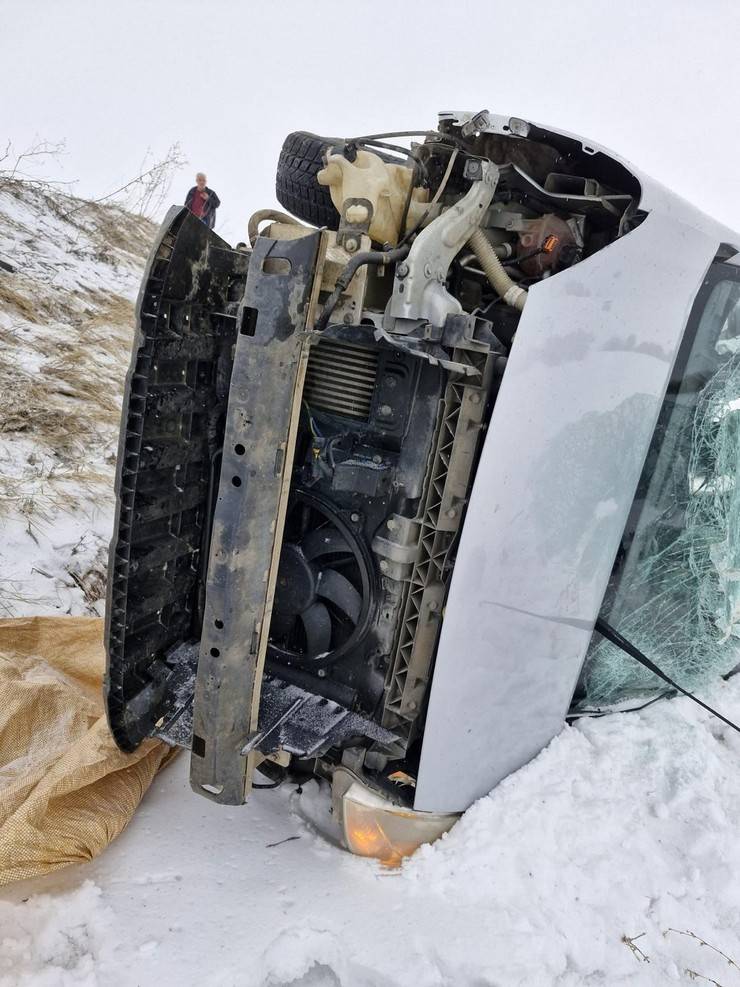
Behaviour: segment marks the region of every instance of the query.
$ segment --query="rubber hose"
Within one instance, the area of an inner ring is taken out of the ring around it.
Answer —
[[[342,293],[346,290],[355,274],[360,267],[369,264],[380,266],[385,266],[404,259],[409,254],[410,246],[403,244],[398,247],[383,251],[370,251],[358,253],[352,257],[336,280],[334,290],[326,302],[315,324],[315,330],[322,331],[326,328],[330,317],[340,300]]]
[[[526,290],[516,285],[506,272],[493,247],[481,229],[479,228],[473,232],[468,241],[489,281],[494,289],[508,305],[522,311],[527,299],[527,294]]]
[[[259,232],[259,226],[262,221],[270,219],[274,222],[289,224],[295,226],[303,226],[304,224],[298,222],[295,218],[277,210],[267,209],[257,210],[250,218],[248,225],[248,239],[253,248]]]

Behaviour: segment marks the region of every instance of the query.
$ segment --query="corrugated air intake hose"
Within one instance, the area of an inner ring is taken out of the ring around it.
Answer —
[[[477,228],[469,238],[468,243],[475,254],[492,287],[500,295],[504,302],[520,311],[523,310],[527,297],[527,291],[515,284],[506,272],[492,245],[481,229]]]

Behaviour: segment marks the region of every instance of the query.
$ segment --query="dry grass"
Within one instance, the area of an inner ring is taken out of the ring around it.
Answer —
[[[23,433],[51,448],[66,461],[76,459],[81,447],[93,437],[100,439],[118,425],[125,368],[133,337],[133,305],[126,299],[116,295],[105,298],[105,303],[92,309],[89,318],[75,318],[75,323],[48,333],[36,333],[29,339],[15,327],[1,331],[2,356],[0,360],[0,433]],[[31,350],[41,358],[41,368],[36,374],[20,369],[20,347]]]
[[[49,211],[86,234],[99,249],[98,259],[112,261],[116,254],[129,254],[143,258],[148,254],[158,225],[145,217],[133,215],[114,203],[85,202],[70,196],[50,195],[44,195]]]
[[[25,331],[20,310],[18,322],[0,329],[0,435],[30,439],[38,455],[23,466],[21,477],[0,472],[0,516],[25,518],[32,538],[37,527],[44,527],[57,514],[76,510],[74,490],[109,490],[112,482],[113,454],[118,432],[124,377],[134,333],[133,303],[122,296],[90,293],[86,314],[76,313],[65,322],[52,324],[46,331]],[[84,573],[77,573],[94,594],[95,578]],[[35,364],[40,368],[34,372],[24,368]]]
[[[100,530],[113,505],[113,478],[124,380],[135,332],[133,303],[123,294],[134,291],[155,233],[154,225],[115,207],[80,202],[73,197],[16,183],[9,191],[24,208],[8,205],[3,230],[5,255],[18,266],[16,273],[0,271],[0,533],[5,525],[10,564],[0,575],[0,615],[15,615],[38,606],[67,607],[70,601],[92,615],[100,612],[105,592],[107,553]],[[42,558],[41,568],[27,569],[18,553],[27,551],[29,559]],[[78,533],[82,535],[78,545],[69,547]]]
[[[18,607],[22,608],[34,602],[33,598],[23,593],[18,582],[9,580],[0,579],[0,616],[13,617],[17,615]]]
[[[117,207],[90,203],[85,209],[92,219],[91,232],[93,237],[104,249],[130,253],[145,257],[148,253],[156,233],[156,224],[143,217],[137,217]]]
[[[41,324],[50,318],[54,317],[55,312],[53,302],[41,294],[33,299],[19,289],[20,283],[29,288],[26,280],[17,275],[2,272],[0,276],[0,309],[11,314],[15,317],[37,324]]]
[[[69,427],[66,421],[68,415],[65,409],[50,407],[48,390],[35,376],[18,369],[10,372],[4,367],[0,367],[0,433],[33,433],[34,437],[47,437],[55,439],[68,432]]]
[[[97,491],[110,493],[124,378],[134,334],[134,305],[121,295],[92,291],[72,297],[51,283],[39,284],[33,305],[4,275],[0,279],[0,309],[13,320],[0,328],[0,435],[30,440],[34,450],[26,463],[16,460],[12,470],[0,471],[0,517],[22,518],[32,539],[38,539],[60,513],[77,512],[79,491]],[[80,585],[90,607],[97,601],[100,581],[95,573],[77,572],[69,576]],[[4,587],[0,595],[8,600],[12,595],[12,588]]]
[[[75,559],[76,549],[72,549],[72,558],[66,567],[66,571],[72,582],[81,590],[87,611],[92,614],[97,614],[96,604],[106,597],[108,552],[102,547],[92,561],[87,564],[80,563]]]

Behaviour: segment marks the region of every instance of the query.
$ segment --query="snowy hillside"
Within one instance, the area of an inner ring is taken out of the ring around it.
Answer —
[[[155,227],[149,221],[131,216],[115,206],[88,204],[66,195],[48,194],[18,182],[6,184],[0,194],[0,260],[15,269],[0,268],[0,614],[5,617],[20,614],[101,613],[107,546],[111,534],[113,513],[112,483],[124,373],[133,337],[133,303]]]
[[[565,987],[707,983],[740,987],[740,849],[736,835],[740,806],[740,736],[685,700],[658,703],[642,712],[581,721],[563,731],[541,755],[476,804],[444,840],[423,849],[397,872],[346,854],[329,839],[328,799],[316,782],[255,793],[247,807],[216,806],[190,792],[185,755],[159,775],[125,833],[97,861],[3,889],[0,895],[0,987],[131,987],[161,983],[212,987]],[[132,303],[154,227],[111,207],[94,207],[16,187],[0,191],[0,260],[17,271],[0,270],[0,610],[3,614],[102,613],[105,558],[112,521],[112,482],[120,400],[133,329]],[[740,718],[740,676],[715,686],[706,697],[735,720]]]

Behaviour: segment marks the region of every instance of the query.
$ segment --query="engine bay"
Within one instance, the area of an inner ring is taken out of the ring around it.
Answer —
[[[329,191],[337,215],[332,242],[335,268],[345,267],[320,295],[323,306],[315,324],[322,335],[309,358],[290,506],[268,646],[267,669],[362,711],[396,733],[396,740],[348,759],[381,782],[390,775],[413,778],[435,648],[466,503],[474,477],[476,459],[529,288],[597,251],[639,223],[632,176],[598,172],[588,153],[537,141],[466,132],[450,123],[407,151],[403,164],[391,158],[390,134],[340,141],[325,147],[316,182]],[[288,194],[282,204],[296,207]],[[606,184],[621,179],[622,188]]]
[[[438,130],[340,139],[291,134],[278,166],[277,195],[288,214],[262,209],[249,220],[249,243],[234,249],[174,209],[150,265],[139,311],[142,335],[129,380],[118,488],[120,508],[113,553],[109,623],[109,716],[118,741],[127,750],[151,733],[192,748],[192,785],[218,802],[243,802],[256,768],[279,780],[289,766],[328,776],[341,765],[404,804],[411,804],[434,658],[476,464],[530,290],[618,240],[642,221],[639,184],[623,164],[576,141],[520,121],[480,115],[441,114]]]

